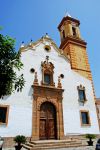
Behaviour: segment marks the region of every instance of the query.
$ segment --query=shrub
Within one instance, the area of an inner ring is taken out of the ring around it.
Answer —
[[[26,141],[26,137],[22,135],[17,135],[14,139],[15,142],[19,144],[24,144]]]
[[[86,134],[86,136],[85,137],[89,139],[95,139],[96,137],[96,135],[94,134]]]

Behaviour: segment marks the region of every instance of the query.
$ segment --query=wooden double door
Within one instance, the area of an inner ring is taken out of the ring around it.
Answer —
[[[44,139],[44,140],[47,139],[56,139],[57,137],[57,132],[56,117],[56,110],[53,104],[49,102],[46,102],[42,104],[40,108],[40,119],[39,132],[39,136],[41,140]]]

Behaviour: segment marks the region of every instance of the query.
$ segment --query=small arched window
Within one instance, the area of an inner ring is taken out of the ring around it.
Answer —
[[[44,83],[48,85],[52,84],[51,83],[51,75],[48,73],[44,73]]]
[[[62,33],[63,35],[63,39],[65,39],[65,31],[63,29]]]
[[[76,33],[76,28],[74,27],[72,27],[73,36],[74,36],[78,35]]]

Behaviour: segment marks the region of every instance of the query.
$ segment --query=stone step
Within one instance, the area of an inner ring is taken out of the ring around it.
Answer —
[[[23,144],[23,148],[27,149],[28,150],[32,149],[33,148],[25,144]]]
[[[23,145],[24,148],[28,150],[34,150],[37,149],[35,150],[49,149],[65,148],[72,147],[82,147],[82,141],[80,140],[76,140],[72,139],[74,140],[46,140],[42,141],[44,140],[40,141],[31,141]]]
[[[36,144],[34,144],[30,142],[26,143],[27,146],[32,147],[35,145]]]
[[[73,142],[60,143],[50,143],[49,144],[47,143],[42,144],[44,143],[41,144],[37,144],[27,143],[27,145],[31,147],[36,146],[45,146],[49,145],[47,146],[60,145],[67,145],[71,144],[69,145],[78,144],[82,144],[82,142],[80,142],[76,141],[78,142],[71,141]]]
[[[68,145],[66,146],[62,145],[60,146],[55,146],[49,147],[51,146],[47,147],[49,146],[43,147],[34,147],[30,150],[42,150],[46,149],[44,150],[53,149],[58,149],[62,148],[60,149],[65,148],[71,148],[75,147],[73,148],[78,147],[82,147],[82,145]]]
[[[77,139],[73,140],[75,139],[71,139],[69,140],[48,140],[34,141],[30,141],[30,143],[35,144],[36,146],[36,144],[40,145],[45,144],[52,144],[50,143],[54,144],[58,143],[56,144],[63,143],[75,142],[79,141],[78,142],[82,140],[75,140]]]

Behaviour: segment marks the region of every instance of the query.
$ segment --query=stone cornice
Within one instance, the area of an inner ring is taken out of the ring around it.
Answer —
[[[91,71],[89,70],[87,70],[79,68],[71,67],[71,69],[84,71],[87,72],[91,73]]]
[[[69,43],[73,44],[87,48],[86,47],[87,43],[83,40],[78,38],[73,38],[75,37],[68,36],[68,38],[67,36],[61,44],[59,48],[62,49]]]
[[[68,16],[67,16],[63,18],[58,27],[59,31],[61,27],[64,22],[67,21],[74,22],[78,24],[79,25],[80,25],[80,21],[76,19],[72,18]]]
[[[35,85],[31,86],[33,87],[46,90],[51,90],[60,92],[64,92],[64,89],[54,87],[54,86],[41,85]]]

